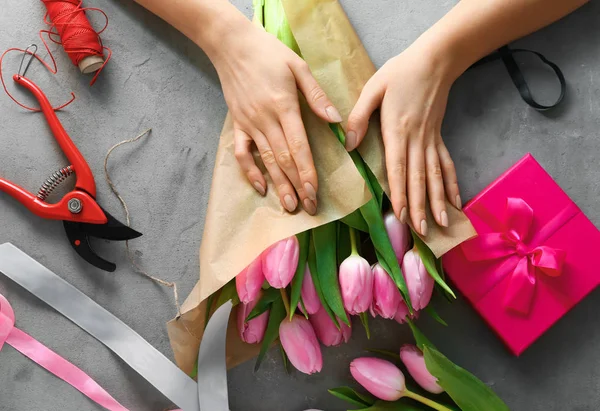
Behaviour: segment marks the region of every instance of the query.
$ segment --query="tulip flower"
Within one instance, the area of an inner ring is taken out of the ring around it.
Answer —
[[[278,242],[272,246],[263,254],[262,263],[263,272],[266,279],[271,286],[278,289],[286,288],[290,283],[295,274],[297,268],[299,257],[299,243],[297,237],[293,236]]]
[[[309,269],[308,264],[306,264],[305,272],[301,289],[301,293],[302,301],[306,310],[307,314],[311,315],[315,314],[321,309],[322,305],[314,285],[312,278],[311,273]],[[302,311],[302,304],[299,304],[299,307]]]
[[[451,411],[450,409],[438,403],[420,395],[412,392],[407,389],[405,383],[405,378],[402,372],[392,363],[382,359],[365,357],[356,359],[351,363],[350,368],[351,373],[355,380],[374,396],[385,401],[395,401],[403,397],[407,397],[420,402],[439,411]]]
[[[309,320],[312,325],[319,340],[324,346],[339,346],[344,342],[348,342],[352,333],[352,329],[340,320],[337,321],[340,326],[339,330],[329,316],[325,309],[322,306],[315,315],[310,316]]]
[[[402,269],[408,288],[410,300],[412,305],[415,310],[419,310],[423,309],[429,304],[432,294],[434,286],[434,280],[427,271],[415,247],[404,255],[402,265]]]
[[[251,263],[239,274],[236,277],[236,290],[241,302],[247,304],[257,299],[257,297],[260,292],[265,279],[262,267],[262,258],[260,256]]]
[[[401,262],[405,254],[408,249],[411,238],[410,230],[407,224],[400,221],[391,210],[384,215],[384,224],[389,238],[397,258]]]
[[[269,317],[269,313],[268,311],[253,319],[247,322],[246,319],[258,302],[260,298],[257,298],[249,304],[241,303],[239,306],[237,316],[238,333],[242,341],[249,344],[255,344],[262,341],[266,330]]]
[[[396,315],[399,306],[402,301],[402,297],[398,288],[391,277],[383,268],[380,264],[374,264],[372,270],[374,279],[373,282],[373,301],[371,307],[371,313],[374,318],[377,315],[387,319],[393,319]]]
[[[414,314],[410,315],[408,308],[406,304],[402,299],[399,303],[394,320],[400,324],[403,324],[407,322],[407,317],[411,319],[411,320],[417,318],[418,318],[418,312],[414,312]]]
[[[308,375],[321,371],[323,364],[322,356],[320,346],[313,328],[309,321],[305,318],[299,315],[294,315],[291,321],[287,318],[282,321],[279,330],[279,336],[281,344],[291,363],[300,371]]]
[[[419,348],[413,345],[404,345],[400,350],[400,357],[413,379],[425,390],[434,394],[441,394],[444,390],[438,383],[437,378],[432,375],[427,369],[423,353]]]
[[[356,254],[350,256],[343,261],[339,269],[339,280],[344,308],[352,315],[356,315],[365,312],[370,308],[373,298],[373,274],[367,260]]]

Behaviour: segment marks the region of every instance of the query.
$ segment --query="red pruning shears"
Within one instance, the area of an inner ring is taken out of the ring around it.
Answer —
[[[19,70],[19,74],[13,76],[14,81],[28,90],[35,96],[55,138],[71,164],[55,172],[41,187],[37,195],[32,194],[12,182],[0,178],[0,191],[4,191],[19,201],[33,213],[43,218],[63,221],[67,236],[72,246],[81,257],[91,264],[103,270],[111,272],[115,271],[116,265],[99,257],[92,249],[89,242],[89,237],[118,241],[123,241],[136,238],[143,235],[121,223],[100,207],[96,200],[96,186],[92,172],[86,161],[61,124],[50,102],[38,86],[26,77]],[[59,202],[52,204],[45,201],[52,191],[72,174],[76,174],[76,181],[75,188],[64,196]]]

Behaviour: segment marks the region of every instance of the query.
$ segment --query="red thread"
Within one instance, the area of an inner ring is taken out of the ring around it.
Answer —
[[[98,76],[110,59],[112,54],[111,50],[103,45],[100,35],[108,25],[108,17],[105,12],[97,8],[82,7],[82,0],[41,0],[48,10],[44,17],[44,21],[50,28],[46,30],[40,30],[39,35],[50,58],[51,64],[45,61],[37,55],[33,56],[53,74],[57,74],[57,65],[46,40],[44,34],[54,43],[62,45],[74,65],[78,65],[87,56],[104,56],[104,50],[107,50],[107,57],[90,82],[90,86],[94,84]],[[5,91],[14,102],[25,109],[36,112],[41,110],[26,106],[15,99],[7,89],[2,73],[2,62],[6,54],[11,51],[26,52],[18,48],[9,48],[0,57],[0,80]],[[101,30],[97,31],[92,27],[86,15],[85,11],[95,11],[101,13],[107,20]],[[72,92],[72,99],[53,110],[59,110],[70,104],[76,98]]]

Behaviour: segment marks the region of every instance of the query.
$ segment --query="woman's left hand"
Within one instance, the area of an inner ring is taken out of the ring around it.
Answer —
[[[375,110],[380,108],[381,123],[392,206],[397,217],[406,223],[409,216],[416,231],[425,236],[428,230],[425,209],[427,196],[437,225],[447,227],[449,223],[445,197],[458,209],[462,207],[454,164],[441,136],[441,127],[451,86],[455,78],[450,71],[449,66],[434,53],[427,54],[416,42],[404,52],[388,61],[366,84],[356,105],[349,117],[346,136],[346,147],[350,152],[359,145],[367,131],[369,119]]]

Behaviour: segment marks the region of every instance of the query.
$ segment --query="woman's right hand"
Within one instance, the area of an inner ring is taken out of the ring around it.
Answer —
[[[313,77],[307,64],[296,54],[273,36],[247,20],[226,36],[210,56],[217,70],[234,124],[236,158],[253,187],[262,195],[266,194],[267,184],[252,155],[252,144],[255,144],[277,191],[282,205],[289,212],[296,211],[299,200],[304,208],[311,215],[317,212],[317,201],[318,179],[301,114],[298,97],[298,89],[304,95],[312,111],[325,121],[334,123],[343,121],[341,116]]]

